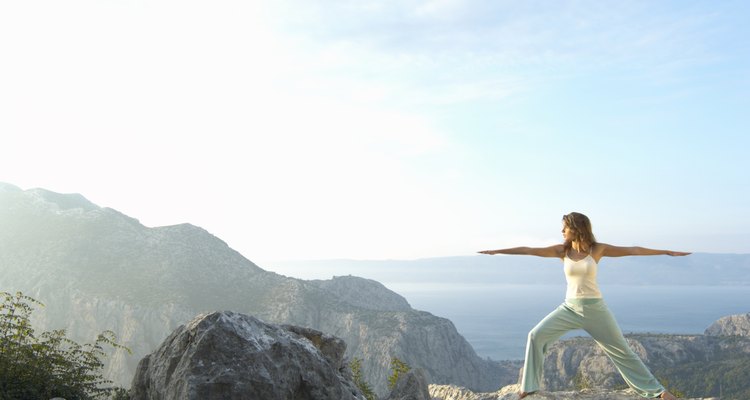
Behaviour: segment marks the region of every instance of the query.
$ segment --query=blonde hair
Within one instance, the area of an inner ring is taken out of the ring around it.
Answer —
[[[586,215],[576,212],[572,212],[563,216],[562,220],[566,227],[570,228],[572,231],[574,236],[574,240],[580,243],[586,250],[591,251],[591,247],[596,244],[596,240],[592,230],[591,222]],[[572,248],[572,241],[566,241],[564,244],[564,248],[566,252]]]

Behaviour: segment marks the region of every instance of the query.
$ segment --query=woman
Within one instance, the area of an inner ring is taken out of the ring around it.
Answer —
[[[654,377],[640,359],[627,344],[612,314],[604,302],[596,281],[597,265],[601,258],[641,255],[658,255],[685,256],[691,253],[663,250],[658,250],[640,247],[621,247],[596,242],[588,216],[574,212],[564,216],[562,233],[565,243],[543,248],[520,247],[504,249],[480,251],[487,255],[502,254],[529,255],[560,258],[563,262],[567,285],[566,301],[546,317],[530,331],[527,343],[526,355],[519,398],[522,399],[539,390],[544,355],[549,345],[567,332],[577,329],[584,329],[596,340],[613,362],[627,384],[643,397],[669,399],[676,399]]]

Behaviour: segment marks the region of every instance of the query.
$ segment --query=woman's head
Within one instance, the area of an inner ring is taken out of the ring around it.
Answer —
[[[571,213],[564,215],[562,219],[563,225],[563,233],[565,238],[565,242],[564,244],[567,249],[571,247],[573,242],[578,242],[584,249],[588,249],[597,242],[592,231],[591,223],[588,217],[583,214],[575,212],[571,212]],[[566,233],[566,227],[568,231]]]

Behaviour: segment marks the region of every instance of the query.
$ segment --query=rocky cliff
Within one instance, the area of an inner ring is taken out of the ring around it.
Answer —
[[[376,282],[355,277],[340,277],[325,281],[303,281],[265,271],[203,229],[188,224],[154,228],[145,227],[136,220],[111,209],[99,207],[79,195],[64,195],[40,189],[24,191],[12,185],[0,185],[0,291],[22,291],[48,305],[34,314],[36,327],[45,330],[65,328],[75,341],[88,342],[104,329],[116,332],[121,342],[133,350],[132,356],[116,350],[107,367],[106,376],[124,387],[129,384],[139,359],[149,353],[176,328],[199,313],[220,310],[231,310],[256,316],[268,322],[292,324],[317,329],[343,338],[348,344],[347,357],[357,356],[363,360],[363,370],[367,379],[380,394],[385,392],[391,357],[398,357],[415,368],[423,367],[430,382],[457,384],[482,391],[494,389],[516,381],[517,367],[510,363],[500,363],[481,359],[447,319],[412,309],[404,299]]]
[[[726,399],[745,399],[750,391],[750,369],[750,337],[732,336],[642,334],[625,335],[629,344],[662,383],[675,388],[689,396],[698,397],[706,397],[717,396]],[[581,337],[556,342],[550,348],[545,358],[543,389],[549,391],[559,391],[577,388],[599,388],[610,389],[627,387],[614,366],[597,344],[591,338]]]
[[[731,336],[735,335],[740,336],[750,336],[750,313],[742,314],[727,316],[718,320],[706,329],[705,334],[712,336]]]

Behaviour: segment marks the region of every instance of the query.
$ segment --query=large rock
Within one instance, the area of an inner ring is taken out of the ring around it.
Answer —
[[[131,400],[180,400],[245,399],[352,400],[364,398],[352,382],[344,361],[345,343],[339,339],[311,329],[267,324],[252,316],[226,311],[200,315],[174,331],[157,350],[140,361],[131,388]]]
[[[750,336],[750,313],[744,314],[732,315],[721,318],[708,327],[705,332],[706,335],[717,336]]]

